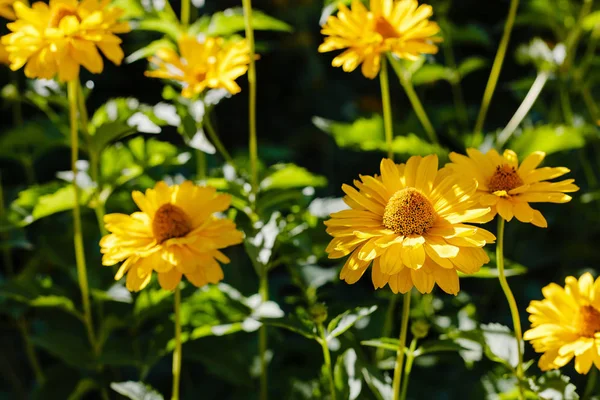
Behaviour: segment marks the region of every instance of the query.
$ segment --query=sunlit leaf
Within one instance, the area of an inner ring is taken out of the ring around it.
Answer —
[[[377,309],[376,305],[371,307],[359,307],[353,310],[349,310],[337,316],[331,320],[327,327],[327,333],[326,340],[329,341],[334,338],[341,335],[353,326],[360,320],[373,313]]]
[[[244,31],[245,26],[243,9],[240,7],[232,8],[213,14],[210,24],[208,26],[206,33],[211,36],[228,36],[238,32]],[[256,30],[279,31],[288,32],[292,32],[292,27],[286,23],[275,18],[267,15],[257,10],[253,10],[252,15],[252,27]]]
[[[349,349],[339,356],[335,364],[334,371],[335,388],[340,398],[351,400],[357,399],[361,392],[362,386],[362,378],[360,375],[360,369],[357,363],[357,355],[355,349]]]
[[[361,344],[366,346],[380,348],[388,350],[397,351],[399,347],[399,340],[392,338],[381,338],[377,339],[373,339],[369,340],[361,341]]]
[[[131,400],[164,400],[163,396],[150,386],[141,382],[127,381],[125,382],[113,382],[109,385],[114,391],[122,395]]]
[[[525,128],[521,134],[514,138],[511,142],[510,148],[522,157],[524,157],[535,151],[542,151],[547,154],[584,147],[585,141],[585,136],[595,131],[595,128],[588,126],[576,127],[561,125],[541,125],[529,128]]]
[[[453,79],[454,73],[451,69],[439,64],[425,64],[415,72],[412,76],[412,81],[414,85],[419,85],[430,84],[442,80],[450,81]]]
[[[260,184],[261,189],[265,191],[275,189],[283,189],[307,187],[307,186],[316,187],[322,187],[327,185],[327,180],[325,177],[313,174],[304,168],[293,164],[278,164],[270,168],[271,172]]]

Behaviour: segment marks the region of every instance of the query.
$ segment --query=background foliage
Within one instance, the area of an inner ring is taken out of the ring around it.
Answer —
[[[333,352],[336,384],[342,398],[385,399],[389,393],[393,354],[394,342],[376,339],[398,332],[400,309],[392,313],[393,326],[384,327],[391,294],[388,289],[374,292],[368,278],[350,287],[336,278],[341,264],[326,259],[323,218],[340,207],[341,184],[377,170],[384,146],[379,83],[330,67],[332,54],[318,54],[319,22],[334,3],[308,0],[255,0],[254,8],[265,12],[256,19],[258,60],[258,129],[262,179],[256,214],[247,212],[247,81],[240,79],[243,92],[235,97],[206,99],[203,111],[214,110],[212,117],[224,145],[234,157],[237,171],[224,167],[219,155],[209,156],[209,183],[235,195],[233,216],[250,237],[246,244],[227,251],[233,262],[225,268],[225,283],[197,290],[189,286],[183,292],[184,357],[182,398],[227,399],[257,399],[257,330],[262,322],[269,326],[271,396],[275,399],[324,398],[327,385],[319,378],[323,360],[314,320],[325,318],[329,333],[325,340]],[[195,135],[196,125],[174,92],[143,76],[150,42],[174,34],[174,25],[156,1],[150,7],[135,0],[118,0],[140,28],[125,36],[124,48],[129,62],[120,67],[109,65],[101,76],[86,75],[93,140],[82,145],[82,164],[93,155],[100,158],[99,185],[96,189],[88,173],[76,177],[83,190],[85,246],[97,328],[103,350],[95,360],[85,339],[72,243],[71,209],[73,201],[69,160],[65,89],[51,82],[29,81],[3,67],[0,154],[2,193],[0,299],[0,399],[99,399],[102,387],[110,398],[168,398],[171,377],[172,297],[155,283],[139,294],[130,294],[120,282],[113,282],[114,269],[101,266],[98,242],[101,236],[93,208],[99,200],[108,212],[133,212],[130,191],[147,189],[160,179],[176,182],[196,176],[197,147],[212,153],[211,145]],[[547,230],[516,222],[508,223],[505,252],[510,261],[511,285],[525,320],[528,301],[541,298],[541,287],[590,270],[596,277],[600,257],[595,245],[600,240],[600,141],[597,109],[593,100],[598,94],[596,42],[600,31],[600,9],[581,16],[582,2],[571,0],[523,0],[484,134],[471,133],[508,8],[508,1],[437,1],[431,1],[445,40],[438,54],[413,67],[412,79],[440,137],[441,146],[430,145],[397,80],[392,80],[396,160],[405,161],[410,155],[437,153],[444,161],[449,151],[463,152],[466,146],[489,148],[496,133],[506,125],[539,73],[548,72],[548,82],[519,130],[507,145],[522,156],[537,149],[548,152],[548,165],[567,165],[581,190],[567,205],[540,205],[550,225]],[[478,276],[462,279],[460,295],[451,297],[436,289],[432,295],[416,295],[410,317],[419,324],[412,333],[420,335],[408,398],[423,399],[512,399],[510,370],[514,367],[514,342],[509,332],[510,314],[494,273],[493,260]],[[198,31],[213,35],[241,34],[244,26],[237,1],[197,2]],[[547,399],[574,399],[575,386],[583,389],[586,380],[568,367],[559,373],[541,374],[534,363],[528,370],[532,389]],[[255,268],[269,267],[270,303],[260,303]],[[35,349],[40,364],[37,378],[26,349]],[[524,359],[538,359],[527,343]],[[375,364],[377,351],[383,360]]]

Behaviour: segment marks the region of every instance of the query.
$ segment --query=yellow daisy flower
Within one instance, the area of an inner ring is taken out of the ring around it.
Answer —
[[[476,179],[478,183],[477,196],[481,206],[490,207],[492,211],[479,222],[486,222],[492,220],[497,213],[508,222],[515,216],[520,222],[531,223],[540,227],[547,227],[547,222],[539,211],[531,208],[529,203],[540,202],[565,203],[571,200],[570,196],[563,193],[576,192],[579,188],[573,184],[574,178],[556,182],[547,181],[561,176],[571,171],[564,167],[549,167],[537,168],[546,156],[544,152],[535,152],[531,154],[519,165],[516,153],[506,149],[502,155],[492,149],[484,155],[479,150],[467,149],[467,156],[451,152],[450,157],[452,163],[447,166],[457,173]]]
[[[524,339],[530,341],[536,352],[543,353],[538,364],[541,370],[557,369],[564,366],[575,357],[575,370],[581,374],[587,374],[593,364],[600,369],[600,278],[595,281],[590,273],[586,273],[577,280],[573,275],[566,278],[564,288],[554,283],[542,288],[544,299],[540,301],[532,301],[527,310],[530,314],[529,319],[533,327],[524,334]]]
[[[119,65],[124,55],[120,45],[122,40],[114,34],[130,32],[129,23],[117,21],[124,12],[121,8],[109,6],[110,0],[50,0],[49,4],[37,2],[31,8],[19,2],[14,3],[17,20],[6,25],[12,32],[1,39],[8,52],[12,70],[17,70],[25,65],[25,76],[32,78],[53,79],[58,73],[58,79],[63,82],[70,81],[78,78],[81,65],[94,74],[103,71],[103,61],[98,49],[112,62]]]
[[[13,7],[15,1],[20,1],[18,0],[0,0],[0,17],[11,20],[14,20],[16,17]]]
[[[148,60],[158,69],[146,72],[146,76],[174,80],[183,83],[182,97],[191,98],[209,88],[215,89],[220,88],[225,89],[233,95],[242,91],[235,80],[247,72],[250,59],[250,50],[246,40],[234,41],[226,41],[222,38],[209,37],[202,40],[188,36],[184,36],[178,40],[179,55],[174,49],[165,48],[160,50]]]
[[[200,187],[188,181],[169,187],[165,182],[160,182],[152,189],[146,190],[145,195],[135,190],[131,195],[141,211],[131,215],[117,214],[107,214],[104,219],[106,229],[112,233],[105,236],[100,241],[103,265],[110,266],[124,261],[114,279],[119,280],[127,273],[126,287],[132,291],[138,291],[144,288],[150,281],[153,269],[158,273],[158,280],[162,288],[173,291],[184,274],[190,282],[198,287],[211,283],[216,283],[223,279],[223,272],[218,262],[229,263],[229,259],[219,250],[242,242],[242,234],[230,219],[217,219],[213,214],[227,210],[231,201],[231,195],[217,193],[213,187]]]
[[[362,72],[364,76],[372,79],[378,75],[382,54],[390,51],[400,58],[415,60],[422,54],[435,54],[439,50],[434,43],[441,40],[435,36],[440,30],[438,24],[427,19],[434,13],[432,7],[424,4],[419,6],[417,0],[370,0],[370,11],[364,6],[360,0],[353,0],[349,10],[344,4],[340,3],[337,16],[330,16],[323,27],[321,33],[327,36],[324,42],[319,47],[319,52],[326,52],[344,49],[347,50],[333,59],[332,66],[341,67],[347,72],[355,70],[362,62]]]
[[[414,286],[422,293],[430,293],[436,282],[446,293],[457,294],[459,290],[458,271],[468,274],[476,272],[490,260],[482,248],[485,244],[494,242],[495,236],[482,228],[464,224],[489,213],[489,208],[474,209],[471,199],[477,188],[475,180],[456,175],[446,168],[438,170],[438,158],[434,154],[424,158],[416,156],[410,158],[406,164],[396,164],[388,159],[383,159],[380,166],[381,176],[360,176],[360,181],[354,180],[355,188],[344,184],[342,188],[346,195],[344,201],[351,208],[331,214],[331,219],[325,222],[329,234],[334,237],[326,250],[330,258],[339,258],[349,255],[339,277],[350,284],[356,283],[372,263],[372,280],[375,288],[381,288],[388,284],[394,293],[406,293]]]

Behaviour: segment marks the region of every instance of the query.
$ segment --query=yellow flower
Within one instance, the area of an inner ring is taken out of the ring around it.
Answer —
[[[0,17],[2,17],[6,19],[13,20],[16,18],[13,6],[16,1],[21,1],[19,0],[0,0]]]
[[[338,16],[330,16],[320,33],[327,36],[319,48],[319,52],[327,52],[337,50],[348,49],[333,59],[332,66],[341,67],[347,72],[355,70],[362,62],[362,74],[368,78],[374,78],[379,72],[382,53],[391,52],[401,58],[416,60],[420,54],[436,54],[438,49],[434,43],[441,40],[437,37],[432,37],[440,31],[438,24],[427,19],[434,13],[432,7],[424,4],[419,6],[417,0],[370,0],[370,11],[364,6],[360,0],[353,0],[350,9],[340,2]]]
[[[103,61],[98,49],[112,62],[119,65],[124,55],[120,45],[122,40],[114,34],[130,32],[129,23],[117,21],[124,11],[120,7],[109,7],[110,0],[51,0],[49,5],[41,2],[36,3],[30,8],[19,1],[14,4],[17,20],[6,25],[12,32],[1,39],[8,52],[12,70],[17,70],[25,65],[25,76],[32,78],[53,79],[58,73],[58,80],[65,82],[78,78],[81,65],[93,73],[100,73],[103,69]]]
[[[543,353],[538,364],[541,370],[556,369],[565,366],[575,356],[575,370],[581,374],[587,374],[593,364],[600,369],[600,278],[595,281],[590,273],[586,273],[577,280],[573,275],[566,278],[564,288],[554,283],[542,288],[544,299],[540,301],[532,301],[527,310],[530,314],[529,319],[533,327],[524,334],[524,339],[530,341],[536,352]]]
[[[4,45],[0,43],[0,64],[8,65],[9,64],[8,53]]]
[[[250,59],[249,47],[246,40],[234,41],[226,41],[222,38],[215,38],[209,37],[202,40],[188,36],[184,36],[178,40],[179,54],[171,48],[160,49],[149,61],[158,69],[151,71],[147,71],[146,76],[173,80],[183,83],[182,95],[187,98],[191,98],[209,88],[214,89],[218,88],[225,89],[233,95],[242,91],[235,80],[247,72]]]
[[[396,164],[388,159],[383,159],[380,166],[381,176],[360,176],[361,180],[354,180],[357,189],[345,184],[342,188],[347,196],[343,199],[350,209],[334,213],[331,219],[325,222],[329,234],[334,237],[326,250],[331,258],[340,258],[350,254],[339,276],[348,283],[355,283],[372,263],[372,280],[375,288],[381,288],[388,284],[394,293],[406,293],[414,286],[422,293],[430,293],[436,282],[446,293],[457,294],[459,290],[458,271],[468,274],[477,272],[489,259],[482,247],[495,241],[494,235],[484,229],[464,224],[489,212],[489,208],[475,209],[470,197],[476,192],[476,181],[452,173],[447,167],[438,171],[438,158],[434,154],[424,158],[416,156],[410,158],[406,164]]]
[[[481,206],[492,208],[490,213],[478,222],[489,222],[497,214],[509,222],[515,216],[520,222],[531,223],[540,227],[547,227],[547,222],[539,211],[531,208],[529,203],[540,202],[564,203],[571,200],[570,196],[563,193],[576,192],[579,188],[573,184],[574,178],[556,182],[547,181],[561,176],[571,171],[564,167],[549,167],[537,168],[546,156],[544,152],[535,152],[526,157],[520,165],[516,154],[511,150],[507,150],[501,155],[493,149],[484,154],[475,149],[467,149],[468,156],[452,153],[449,158],[454,162],[447,165],[456,172],[465,176],[475,178],[478,183],[477,196]]]
[[[100,240],[103,265],[111,266],[124,260],[114,279],[119,280],[127,273],[126,287],[132,291],[138,291],[144,288],[150,281],[153,269],[158,273],[158,280],[162,288],[173,291],[184,274],[191,283],[198,287],[211,283],[216,283],[223,279],[223,272],[218,262],[229,263],[229,259],[219,250],[242,242],[242,234],[230,219],[217,219],[213,214],[224,211],[230,206],[231,195],[217,193],[213,187],[197,187],[189,180],[180,185],[168,186],[163,182],[159,182],[154,189],[149,189],[143,194],[137,191],[132,192],[133,199],[141,211],[131,215],[111,214],[105,216],[106,229],[111,232]]]

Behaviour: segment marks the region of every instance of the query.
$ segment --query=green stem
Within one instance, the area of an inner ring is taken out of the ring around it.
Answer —
[[[460,78],[451,80],[451,85],[453,97],[453,101],[457,112],[457,117],[459,122],[463,128],[467,128],[468,124],[468,114],[460,80],[463,77],[458,77]],[[447,65],[452,69],[456,71],[457,67],[452,45],[452,38],[450,34],[451,30],[449,25],[443,20],[439,22],[442,27],[444,39],[442,46]]]
[[[393,132],[392,115],[390,98],[389,81],[387,69],[387,62],[385,57],[381,59],[381,69],[379,74],[382,98],[384,126],[386,145],[388,158],[393,160]]]
[[[185,27],[189,26],[190,18],[191,1],[189,0],[182,0],[181,3],[181,24]]]
[[[86,263],[84,249],[81,217],[79,189],[76,178],[77,174],[77,168],[76,163],[78,159],[79,142],[78,127],[78,112],[77,97],[79,85],[79,80],[73,80],[68,83],[68,95],[70,110],[71,148],[71,165],[73,176],[74,203],[73,212],[74,240],[75,254],[79,285],[80,287],[84,312],[84,320],[89,341],[95,353],[98,352],[94,330],[89,294]]]
[[[260,400],[268,400],[268,381],[267,360],[266,356],[268,343],[267,327],[263,324],[259,330],[259,353],[261,370],[260,383]],[[260,277],[259,292],[263,303],[267,301],[269,296],[268,287],[267,271],[265,269]]]
[[[44,384],[45,380],[45,376],[42,370],[33,345],[29,337],[29,331],[26,322],[24,318],[20,318],[17,322],[21,335],[23,339],[27,358],[31,366],[35,376],[36,380],[40,386]]]
[[[403,310],[400,333],[399,340],[399,345],[397,351],[397,356],[394,370],[393,385],[393,400],[399,400],[400,390],[403,371],[403,361],[405,352],[405,348],[409,319],[411,295],[411,291],[409,291],[404,295],[403,304]]]
[[[386,313],[386,317],[384,323],[382,331],[382,337],[389,337],[392,331],[395,313],[397,301],[399,297],[396,295],[392,295],[389,302]],[[376,361],[381,361],[385,354],[385,349],[381,348],[377,348],[376,355]]]
[[[206,115],[204,120],[205,124],[206,130],[210,139],[214,145],[226,162],[232,166],[235,166],[232,158],[220,140],[218,135],[215,130],[210,118],[210,115]]]
[[[175,323],[175,347],[173,355],[172,373],[173,377],[172,388],[172,393],[171,400],[179,400],[179,390],[181,370],[182,354],[181,329],[180,316],[181,294],[179,285],[175,288],[174,299]]]
[[[595,390],[598,374],[598,369],[594,366],[592,366],[591,370],[589,376],[588,374],[587,383],[585,389],[583,393],[582,400],[589,400],[592,396],[594,393],[594,388]]]
[[[406,400],[407,392],[409,384],[409,379],[411,372],[414,359],[414,353],[416,349],[417,339],[413,338],[411,342],[407,357],[402,388],[401,393],[400,400]]]
[[[573,125],[574,119],[573,111],[571,106],[570,99],[567,87],[564,81],[559,84],[559,92],[562,110],[565,123],[569,125]]]
[[[320,343],[322,348],[324,359],[324,366],[323,370],[326,374],[327,379],[329,384],[329,388],[331,396],[331,400],[336,400],[336,394],[333,373],[330,351],[329,349],[327,340],[325,335],[325,331],[322,323],[318,323],[318,329],[320,337],[319,343]]]
[[[197,149],[195,150],[196,158],[196,179],[199,180],[205,180],[206,178],[206,171],[207,167],[206,156],[204,152],[201,150]]]
[[[502,67],[513,27],[515,20],[519,3],[519,0],[511,0],[508,16],[505,25],[503,34],[492,68],[486,87],[482,101],[482,104],[475,124],[474,133],[480,133],[483,128],[485,120],[498,80]]]
[[[594,100],[589,87],[584,86],[581,90],[582,97],[590,115],[592,118],[594,123],[597,124],[600,122],[600,113],[598,108]]]
[[[507,125],[498,136],[497,141],[497,147],[502,148],[523,120],[530,110],[540,94],[549,77],[549,72],[545,71],[541,71],[536,77],[525,98]]]
[[[249,152],[251,175],[251,181],[253,193],[258,192],[258,152],[257,143],[256,120],[256,96],[257,88],[256,79],[255,52],[254,33],[252,25],[252,7],[251,0],[242,0],[245,25],[245,34],[250,50],[250,61],[248,71],[249,95]]]
[[[439,143],[436,132],[428,117],[422,104],[413,86],[411,79],[402,69],[401,65],[394,60],[393,56],[388,53],[388,58],[406,94],[417,117],[421,123],[430,141],[435,144]]]
[[[500,284],[508,302],[510,308],[517,344],[518,363],[517,364],[517,375],[520,400],[525,400],[522,384],[522,380],[524,379],[523,366],[522,344],[523,342],[521,325],[519,312],[516,301],[505,276],[503,246],[504,248],[504,231],[505,223],[504,219],[498,216],[497,242],[496,249],[496,259]]]

